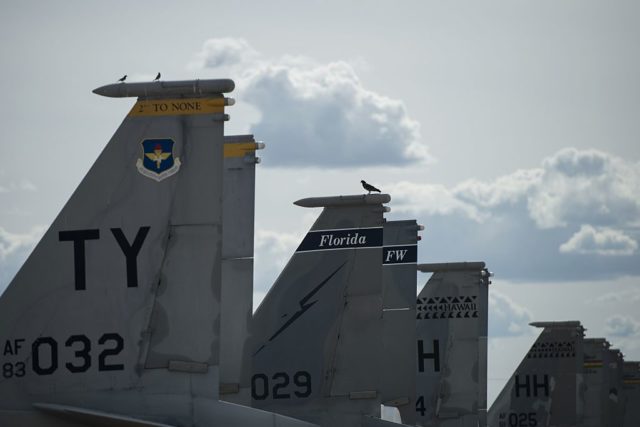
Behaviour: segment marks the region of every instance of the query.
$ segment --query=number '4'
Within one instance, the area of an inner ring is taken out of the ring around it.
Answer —
[[[416,402],[416,412],[420,413],[420,415],[424,417],[426,410],[424,402],[424,398],[423,396],[419,396]]]

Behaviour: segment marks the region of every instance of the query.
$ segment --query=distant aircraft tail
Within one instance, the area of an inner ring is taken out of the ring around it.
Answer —
[[[0,425],[56,425],[105,423],[109,425],[179,425],[208,426],[223,419],[222,425],[245,425],[249,419],[276,426],[284,419],[264,412],[218,402],[220,295],[222,267],[223,132],[224,106],[231,103],[221,94],[233,90],[232,80],[198,80],[194,81],[107,85],[94,91],[105,96],[140,96],[102,153],[0,299],[0,344],[3,350],[0,359]]]
[[[623,394],[625,401],[625,407],[622,427],[631,427],[636,426],[638,421],[640,418],[640,362],[636,361],[625,361],[623,367]]]
[[[623,387],[623,358],[619,350],[610,348],[610,343],[604,338],[584,338],[584,345],[583,368],[582,375],[583,379],[582,404],[582,418],[584,427],[597,426],[615,426],[622,425],[625,399],[622,391]]]
[[[622,352],[618,349],[610,349],[610,357],[611,361],[609,365],[609,370],[610,380],[607,394],[608,400],[608,408],[609,418],[611,421],[611,425],[622,427],[626,402],[623,392],[623,371],[624,360]]]
[[[252,405],[326,426],[361,426],[365,415],[380,416],[379,388],[382,320],[382,302],[383,204],[389,202],[389,195],[383,194],[313,198],[300,200],[295,204],[305,207],[323,207],[322,212],[254,314],[253,323],[253,374],[251,378]]]
[[[584,427],[601,426],[606,420],[607,396],[606,392],[608,381],[608,364],[610,343],[604,338],[585,338],[583,341],[583,354],[582,379],[583,383],[580,403],[581,415]]]
[[[578,421],[578,375],[582,372],[583,354],[583,328],[578,320],[564,322],[533,322],[532,326],[544,328],[540,335],[492,405],[488,415],[488,427],[509,427],[513,425],[528,425],[545,426],[576,425]]]
[[[418,426],[486,426],[487,347],[488,289],[490,275],[483,262],[466,262],[459,263],[419,264],[418,269],[423,272],[433,272],[432,276],[418,295],[417,308],[417,399],[415,407]]]

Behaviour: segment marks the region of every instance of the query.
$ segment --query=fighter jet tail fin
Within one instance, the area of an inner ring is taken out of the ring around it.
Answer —
[[[264,409],[324,425],[360,426],[362,414],[380,416],[379,357],[381,351],[381,317],[383,222],[384,204],[390,200],[389,195],[366,195],[311,198],[297,201],[296,205],[304,207],[323,207],[322,212],[256,311],[253,321],[253,374],[251,378],[252,405]]]
[[[636,361],[625,361],[623,365],[623,386],[622,391],[625,402],[625,408],[623,422],[623,427],[632,427],[640,417],[640,362]]]
[[[0,342],[4,350],[0,358],[5,371],[0,379],[0,411],[28,411],[36,401],[72,407],[80,407],[142,419],[167,417],[191,426],[195,403],[217,399],[222,229],[223,126],[225,105],[230,104],[223,94],[233,89],[232,80],[200,80],[196,81],[107,85],[94,92],[108,96],[139,96],[137,101],[0,300]]]
[[[578,374],[582,371],[583,355],[583,341],[584,329],[578,321],[564,321],[560,322],[533,322],[531,326],[543,328],[542,332],[492,405],[488,415],[488,427],[500,427],[521,419],[530,424],[541,425],[575,425],[577,421]]]
[[[433,274],[418,295],[416,312],[417,356],[417,398],[416,403],[417,425],[431,425],[451,426],[460,424],[486,426],[487,388],[487,351],[488,287],[490,275],[483,262],[456,263],[419,264],[417,270]]]
[[[254,220],[255,204],[255,169],[259,160],[255,151],[264,148],[264,144],[255,141],[253,135],[224,136],[224,152],[223,226],[222,235],[222,278],[221,299],[225,303],[221,305],[220,328],[220,398],[227,401],[250,406],[250,396],[247,390],[241,387],[242,378],[249,376],[251,359],[247,349],[250,332],[250,323],[253,311]]]

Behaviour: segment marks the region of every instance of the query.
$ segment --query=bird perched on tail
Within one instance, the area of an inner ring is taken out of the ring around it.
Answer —
[[[372,185],[363,180],[361,180],[361,183],[364,189],[368,191],[368,195],[369,194],[373,191],[376,192],[381,193],[381,191]]]
[[[123,82],[126,80],[127,76],[126,73],[123,77],[118,80],[119,82]]]
[[[161,73],[159,72],[158,71],[157,75],[153,81],[159,81],[160,77],[161,77]]]

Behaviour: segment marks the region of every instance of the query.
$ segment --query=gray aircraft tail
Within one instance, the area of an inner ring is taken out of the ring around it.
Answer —
[[[623,392],[624,361],[622,353],[617,349],[610,348],[610,344],[605,338],[584,338],[584,345],[583,376],[584,381],[583,390],[583,427],[593,426],[608,427],[622,426],[625,409],[626,396]]]
[[[246,425],[248,420],[260,421],[267,425],[283,425],[283,419],[268,413],[218,402],[220,296],[222,265],[223,132],[224,106],[231,103],[222,94],[234,89],[232,80],[198,80],[194,81],[121,84],[98,88],[94,92],[107,96],[136,96],[140,97],[101,154],[0,299],[0,335],[2,375],[0,379],[0,425],[165,425]]]
[[[625,397],[622,391],[623,385],[623,368],[624,360],[622,352],[618,349],[609,349],[611,362],[610,362],[608,367],[609,371],[609,384],[607,392],[608,402],[608,412],[611,426],[622,426],[625,407]]]
[[[637,426],[638,420],[640,420],[640,362],[636,361],[625,361],[623,365],[623,394],[625,401],[625,407],[622,427],[632,427]]]
[[[415,371],[416,361],[413,352],[415,344],[415,311],[417,244],[417,231],[424,229],[414,220],[403,220],[401,221],[388,221],[384,223],[383,237],[384,243],[382,260],[383,264],[383,290],[382,337],[383,345],[380,392],[380,397],[383,404],[397,408],[404,424],[415,425]]]
[[[256,150],[264,148],[264,144],[255,142],[253,135],[224,136],[223,216],[222,245],[222,269],[221,308],[220,341],[220,399],[249,406],[251,401],[248,391],[241,388],[242,379],[250,375],[250,354],[247,347],[250,334],[250,324],[253,312],[254,219],[255,205],[255,167],[260,159],[256,155]]]
[[[361,426],[366,415],[380,417],[380,356],[382,352],[383,226],[384,203],[390,202],[389,195],[365,195],[310,198],[297,201],[296,205],[304,207],[323,207],[321,213],[256,311],[253,320],[253,374],[251,378],[252,406],[306,420],[325,426]]]
[[[582,421],[584,427],[601,427],[610,426],[613,419],[612,406],[610,391],[612,381],[615,381],[612,375],[611,364],[615,366],[614,355],[610,348],[610,343],[604,338],[584,338],[584,345],[583,368],[583,400],[582,404],[583,410]],[[617,391],[615,391],[616,396],[615,400],[617,400]]]
[[[492,405],[488,415],[488,426],[495,427],[528,426],[564,426],[575,425],[579,422],[577,413],[578,377],[582,370],[583,334],[584,330],[579,321],[567,321],[565,322],[533,322],[532,326],[544,328],[540,335]]]
[[[417,396],[415,408],[418,426],[485,426],[487,406],[487,366],[488,288],[490,275],[483,262],[419,264],[418,271],[434,273],[419,294],[417,301],[416,331],[417,337]]]

